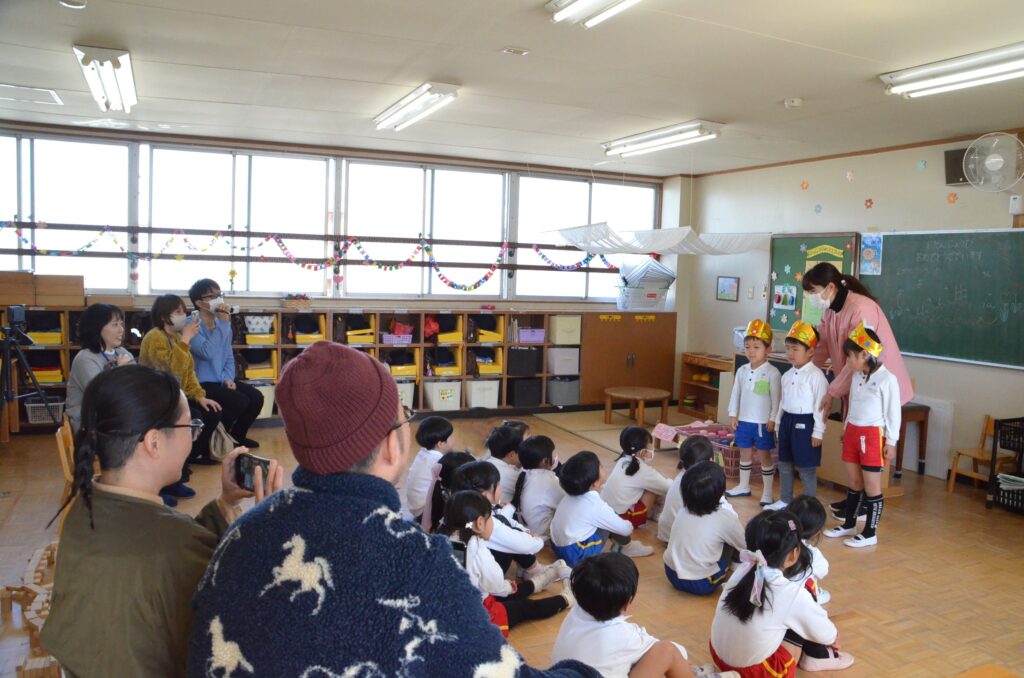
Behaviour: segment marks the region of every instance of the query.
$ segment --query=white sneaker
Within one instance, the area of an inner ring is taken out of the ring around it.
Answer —
[[[539,561],[537,561],[530,567],[525,569],[519,566],[519,579],[529,579],[542,573],[549,566],[545,565]],[[510,566],[510,573],[513,568]],[[512,565],[516,565],[515,560]]]
[[[823,588],[819,586],[818,589],[818,601],[819,605],[824,605],[831,601],[831,595],[828,591]]]
[[[808,672],[827,671],[838,671],[850,667],[854,662],[854,658],[848,653],[841,651],[830,650],[830,657],[826,658],[813,658],[803,654],[798,665],[800,669]]]
[[[759,501],[759,503],[762,508],[766,508],[772,504],[772,496],[762,496]]]
[[[577,602],[574,595],[571,590],[570,582],[568,578],[561,579],[562,587],[562,591],[561,595],[566,599],[569,609],[575,606]]]
[[[622,547],[620,552],[624,555],[634,558],[644,557],[652,555],[654,552],[654,548],[636,540],[635,539]]]
[[[712,664],[706,664],[702,666],[697,666],[691,665],[692,673],[698,678],[740,678],[740,674],[734,671],[719,672],[716,666]]]
[[[836,538],[854,535],[857,533],[857,527],[845,528],[841,526],[837,526],[824,531],[824,536],[831,538]]]
[[[775,502],[764,507],[767,510],[779,511],[785,509],[788,503],[781,500]]]
[[[751,496],[751,491],[749,487],[738,486],[730,490],[725,490],[725,495],[728,497],[742,497]]]
[[[554,567],[547,567],[539,573],[528,578],[528,581],[533,583],[535,592],[543,591],[555,581],[560,578],[558,569]]]
[[[572,571],[572,567],[568,566],[565,561],[560,559],[548,566],[556,570],[558,574],[559,579],[567,580],[571,577]]]
[[[844,545],[855,548],[861,548],[876,545],[878,541],[877,536],[868,537],[864,537],[860,533],[851,538],[843,541]]]

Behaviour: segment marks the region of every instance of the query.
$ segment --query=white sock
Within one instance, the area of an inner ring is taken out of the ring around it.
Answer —
[[[739,465],[739,484],[736,489],[741,488],[745,490],[749,489],[750,477],[752,469],[752,462],[743,462],[741,461]]]
[[[761,471],[763,484],[762,501],[768,501],[770,502],[773,495],[773,483],[775,467],[771,466],[769,467],[762,467]]]

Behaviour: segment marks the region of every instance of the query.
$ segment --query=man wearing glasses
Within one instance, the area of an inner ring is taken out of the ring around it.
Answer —
[[[212,561],[194,601],[195,613],[190,649],[189,676],[245,674],[276,676],[441,676],[598,676],[579,662],[566,662],[544,672],[527,667],[489,620],[479,593],[453,559],[448,541],[402,519],[396,483],[408,464],[412,411],[401,406],[394,380],[384,365],[365,353],[331,342],[317,342],[285,366],[275,393],[289,443],[299,465],[293,475],[294,487],[279,492],[235,522]]]

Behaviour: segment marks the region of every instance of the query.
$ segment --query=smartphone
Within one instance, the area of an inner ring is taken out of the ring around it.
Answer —
[[[238,305],[232,305],[229,310],[230,314],[237,315],[240,311],[240,306]]]
[[[248,453],[243,453],[236,457],[235,464],[235,481],[237,485],[250,492],[255,490],[254,482],[255,476],[255,469],[258,465],[263,469],[262,474],[264,482],[267,480],[269,471],[270,459],[264,458]]]
[[[191,313],[191,321],[194,322],[198,322],[200,317],[200,311],[198,310],[193,310]]]

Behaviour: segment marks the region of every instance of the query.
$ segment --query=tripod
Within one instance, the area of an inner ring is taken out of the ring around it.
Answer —
[[[2,409],[9,408],[6,413],[9,417],[18,417],[16,401],[30,397],[37,397],[42,400],[51,419],[58,427],[62,424],[49,406],[49,396],[43,391],[30,366],[20,344],[22,340],[32,344],[33,340],[13,322],[9,327],[0,327],[0,388],[2,392],[0,396],[0,418],[2,418]],[[33,391],[17,394],[14,389],[14,360],[29,378],[33,387]]]

